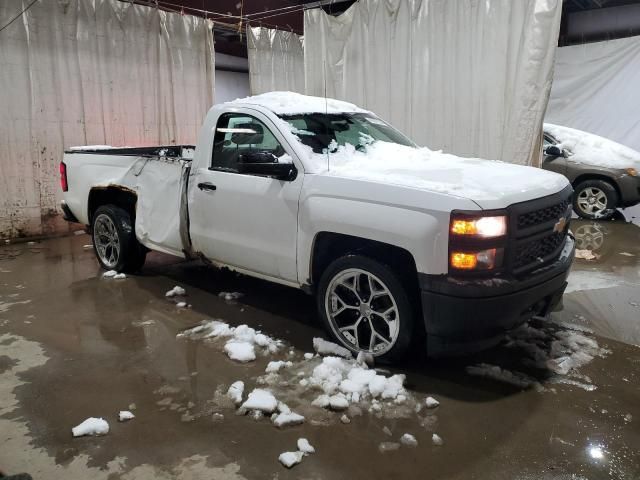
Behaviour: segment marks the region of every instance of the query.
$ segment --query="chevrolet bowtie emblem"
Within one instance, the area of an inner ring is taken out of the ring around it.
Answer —
[[[558,221],[553,227],[553,231],[558,233],[562,233],[566,227],[567,221],[565,217],[561,217]]]

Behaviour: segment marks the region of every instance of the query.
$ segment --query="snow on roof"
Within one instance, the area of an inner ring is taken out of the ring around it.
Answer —
[[[640,168],[640,153],[619,143],[597,135],[568,127],[545,123],[544,131],[551,134],[561,145],[571,153],[569,160],[573,162],[609,168]]]
[[[309,96],[291,92],[279,92],[270,92],[226,102],[226,105],[241,104],[258,105],[269,109],[279,115],[291,115],[305,113],[341,113],[345,112],[352,113],[370,113],[350,103],[329,98]]]

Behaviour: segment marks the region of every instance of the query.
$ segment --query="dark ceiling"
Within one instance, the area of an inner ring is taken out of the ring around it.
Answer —
[[[214,32],[217,52],[246,57],[246,41],[244,33],[247,24],[258,25],[292,31],[301,35],[303,30],[303,12],[304,8],[321,7],[329,13],[338,14],[347,9],[356,0],[134,0],[135,2],[159,7],[167,10],[205,17],[214,20]],[[563,0],[563,19],[560,36],[560,44],[566,43],[566,39],[563,35],[567,30],[567,20],[572,13],[640,3],[640,0]]]

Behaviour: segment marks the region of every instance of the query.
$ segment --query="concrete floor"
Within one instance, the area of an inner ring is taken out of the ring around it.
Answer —
[[[280,431],[267,420],[256,421],[215,403],[216,388],[242,378],[250,389],[265,369],[266,357],[244,366],[230,361],[219,347],[204,342],[176,339],[176,333],[207,318],[220,318],[232,324],[246,323],[290,344],[297,359],[312,349],[311,338],[323,334],[316,323],[313,300],[301,292],[152,253],[142,274],[118,281],[103,279],[92,251],[82,247],[91,241],[85,234],[30,244],[11,244],[0,248],[0,469],[10,473],[26,471],[38,479],[165,478],[198,479],[285,478],[332,478],[565,479],[640,479],[640,227],[628,223],[576,221],[572,227],[584,247],[592,249],[600,258],[575,263],[563,310],[552,315],[555,322],[580,323],[596,332],[590,336],[611,352],[582,366],[576,376],[598,387],[590,392],[575,385],[550,383],[548,372],[530,371],[544,388],[523,390],[501,382],[466,374],[465,366],[485,362],[520,371],[528,371],[517,349],[502,346],[475,357],[444,361],[427,361],[417,354],[398,370],[407,374],[406,387],[417,396],[434,395],[441,403],[437,410],[395,418],[365,413],[342,425],[336,413],[306,409],[307,423]],[[278,454],[294,449],[299,436],[308,438],[318,451],[289,471],[277,462]],[[72,438],[70,429],[89,416],[105,416],[112,428],[107,436]],[[419,446],[380,453],[379,443],[396,440],[406,431],[416,436]],[[179,309],[163,295],[176,283],[186,288],[191,309]],[[117,412],[134,403],[136,418],[128,423],[117,423]],[[225,301],[216,294],[221,291],[245,292],[240,301]],[[445,439],[442,447],[431,444],[433,431]],[[223,413],[224,420],[215,421],[212,412]]]

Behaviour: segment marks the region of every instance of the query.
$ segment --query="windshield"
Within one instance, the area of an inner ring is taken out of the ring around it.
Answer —
[[[284,115],[280,117],[291,125],[292,132],[299,138],[300,142],[312,149],[314,153],[332,153],[340,146],[350,144],[358,150],[364,150],[366,146],[378,141],[389,142],[412,147],[416,146],[413,142],[392,127],[373,115],[361,113],[342,113],[336,114],[314,113],[306,114]]]

